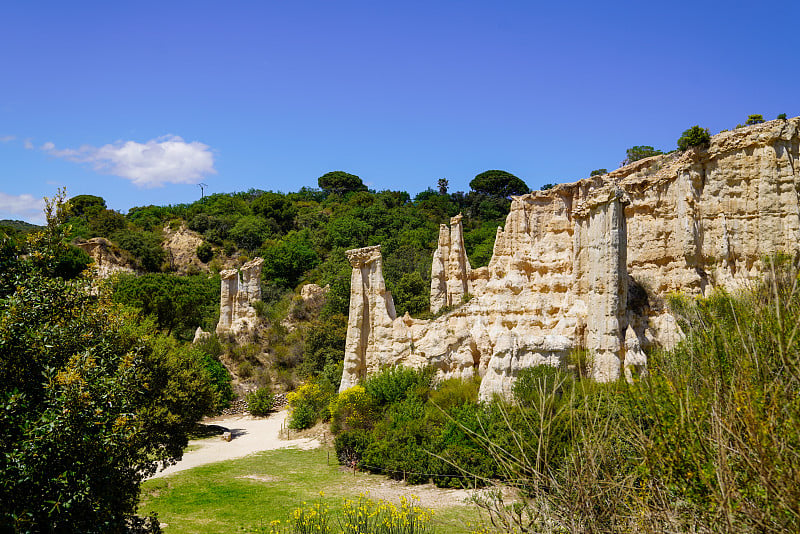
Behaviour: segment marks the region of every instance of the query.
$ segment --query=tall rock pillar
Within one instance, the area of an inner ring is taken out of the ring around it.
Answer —
[[[238,290],[238,272],[235,270],[224,270],[220,272],[221,282],[220,312],[220,316],[216,330],[217,334],[219,335],[229,331],[232,323],[236,297]]]
[[[440,225],[438,245],[433,257],[431,272],[431,287],[430,308],[432,313],[437,313],[443,306],[452,306],[460,303],[464,295],[470,292],[469,284],[471,267],[465,250],[463,237],[462,214],[451,218],[449,228],[445,224]]]
[[[354,386],[368,373],[373,373],[380,369],[382,353],[380,349],[381,341],[391,336],[392,322],[397,316],[391,294],[386,289],[382,271],[382,259],[379,245],[346,251],[346,255],[352,267],[350,303],[344,360],[344,368],[340,388],[340,392]]]
[[[592,364],[591,372],[594,379],[605,382],[615,380],[620,376],[626,324],[627,288],[627,236],[624,211],[626,200],[621,189],[610,188],[607,195],[576,211],[575,245],[574,249],[577,253],[575,271],[586,294],[586,333],[585,346],[591,352]]]
[[[244,264],[239,270],[225,270],[220,272],[221,280],[220,317],[216,330],[217,335],[230,334],[240,336],[252,332],[256,324],[256,313],[253,303],[261,299],[261,275],[263,258],[256,258]]]

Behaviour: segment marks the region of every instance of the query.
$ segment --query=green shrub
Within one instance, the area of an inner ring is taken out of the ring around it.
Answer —
[[[364,452],[370,444],[372,440],[370,432],[363,429],[352,429],[343,431],[336,436],[334,444],[337,457],[340,463],[344,465],[354,465],[359,462]]]
[[[697,125],[695,125],[683,132],[677,142],[679,149],[686,150],[692,147],[701,146],[710,142],[710,135],[708,130]]]
[[[269,388],[263,387],[251,393],[247,397],[248,409],[251,414],[257,416],[266,416],[272,411],[274,404],[274,397]]]
[[[379,405],[388,405],[405,399],[409,394],[425,392],[430,388],[433,376],[433,368],[418,370],[401,366],[396,366],[384,370],[366,380],[364,387],[368,395]]]
[[[237,373],[240,378],[245,379],[250,378],[253,374],[254,369],[253,364],[249,361],[242,361],[237,366]]]
[[[762,114],[753,114],[753,115],[749,115],[747,120],[745,124],[748,125],[753,125],[763,123],[765,122]]]
[[[590,176],[590,177],[595,176],[603,175],[608,173],[608,170],[605,168],[600,168],[602,169],[598,169],[591,171]]]
[[[787,115],[786,113],[782,113],[776,116],[778,117],[775,117],[779,120],[787,120]]]
[[[287,394],[287,398],[291,411],[289,426],[290,428],[300,430],[309,428],[322,418],[326,418],[329,416],[328,407],[330,400],[334,397],[335,393],[329,385],[324,383],[311,380],[296,390]]]
[[[203,263],[207,263],[213,259],[214,253],[211,245],[205,241],[199,245],[196,250],[196,255]]]
[[[223,409],[228,408],[235,395],[231,383],[232,379],[224,365],[215,357],[207,353],[201,348],[195,348],[201,353],[200,362],[208,377],[212,388],[217,394],[217,401],[215,408],[217,413],[221,412]]]
[[[644,145],[640,145],[626,149],[626,157],[622,164],[623,166],[645,158],[663,154],[662,150],[655,149],[651,146]]]
[[[331,423],[331,430],[334,434],[353,429],[371,429],[377,417],[377,413],[374,401],[366,392],[363,386],[358,385],[344,391],[332,398],[329,408]]]
[[[556,397],[561,398],[565,390],[569,391],[572,386],[572,377],[557,368],[544,364],[520,370],[513,387],[513,393],[515,401],[523,406],[539,405],[543,402],[552,402]]]

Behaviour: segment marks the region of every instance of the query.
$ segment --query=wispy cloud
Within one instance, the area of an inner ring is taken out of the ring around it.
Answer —
[[[131,141],[123,141],[98,147],[84,145],[77,149],[59,149],[51,142],[44,143],[40,149],[53,156],[80,163],[88,163],[98,172],[119,176],[130,180],[139,187],[160,187],[166,184],[195,184],[208,174],[215,174],[213,154],[209,146],[199,142],[185,142],[181,137],[168,135],[142,143]]]
[[[0,142],[4,143],[12,141],[16,139],[16,136],[12,135],[8,135],[4,136],[0,136]]]
[[[31,194],[12,195],[0,192],[0,219],[21,219],[33,223],[40,224],[44,224],[44,218],[43,211],[45,207],[43,198],[36,198]]]
[[[30,150],[34,149],[34,146],[31,139],[30,138],[23,140],[24,148]]]

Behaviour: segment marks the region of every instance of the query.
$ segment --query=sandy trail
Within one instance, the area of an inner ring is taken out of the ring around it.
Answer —
[[[227,442],[218,436],[190,441],[189,445],[199,447],[184,454],[182,459],[176,464],[156,473],[152,478],[158,478],[206,464],[238,458],[261,451],[292,447],[307,449],[319,447],[320,443],[317,439],[305,438],[286,440],[279,437],[280,431],[287,417],[288,412],[284,410],[270,415],[264,419],[250,416],[232,416],[215,420],[210,423],[227,428],[232,433],[232,440]]]

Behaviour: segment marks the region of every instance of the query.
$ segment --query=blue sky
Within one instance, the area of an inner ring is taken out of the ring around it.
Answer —
[[[629,146],[644,144],[670,151],[683,130],[697,123],[715,133],[759,112],[770,120],[780,113],[800,115],[800,71],[796,57],[800,3],[709,2],[506,2],[434,1],[261,1],[247,2],[5,2],[0,5],[0,217],[40,222],[41,199],[65,185],[69,195],[94,194],[104,197],[109,207],[125,212],[133,206],[190,202],[200,197],[199,181],[208,184],[207,193],[241,191],[255,188],[287,192],[316,185],[318,176],[335,169],[357,174],[371,187],[417,193],[447,177],[451,191],[465,190],[476,173],[497,168],[514,173],[534,188],[549,182],[575,181],[597,168],[617,168]]]

